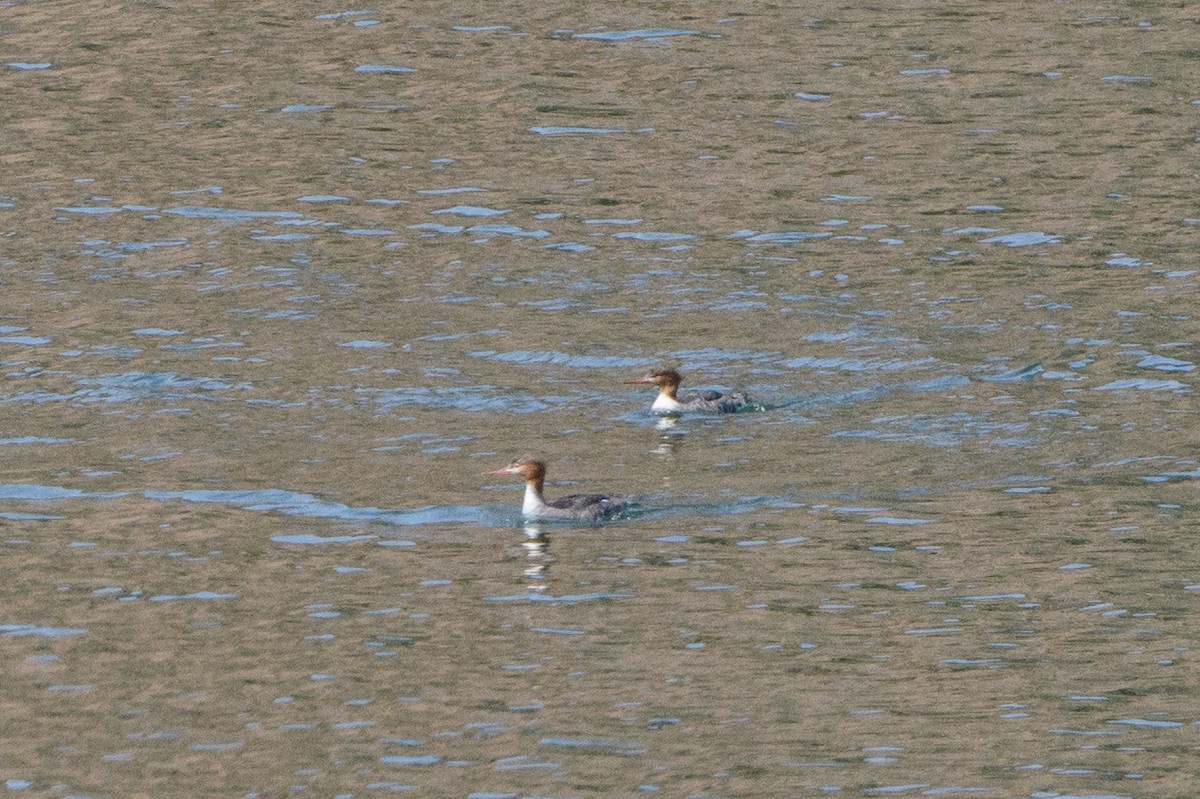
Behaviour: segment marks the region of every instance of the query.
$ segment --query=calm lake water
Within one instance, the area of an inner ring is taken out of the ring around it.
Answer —
[[[0,784],[15,797],[773,797],[811,796],[1192,797],[1200,737],[1195,374],[1200,240],[1196,15],[1185,6],[1052,4],[984,7],[659,4],[343,7],[270,1],[249,6],[0,3],[0,360],[0,551],[6,576],[0,591]],[[548,495],[603,489],[642,496],[642,513],[605,526],[522,525],[519,481],[483,475],[528,450],[549,461]],[[722,418],[653,416],[651,390],[624,384],[658,363],[678,365],[690,386],[745,389],[764,409]]]

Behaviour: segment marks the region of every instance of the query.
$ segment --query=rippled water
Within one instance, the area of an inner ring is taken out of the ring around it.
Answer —
[[[0,274],[6,293],[0,324],[0,520],[7,575],[0,629],[6,684],[0,778],[13,795],[122,796],[812,796],[1190,797],[1199,708],[1192,609],[1200,590],[1190,519],[1200,467],[1192,445],[1197,231],[1195,29],[1183,8],[1088,10],[1061,3],[1008,15],[966,7],[666,9],[513,5],[501,10],[188,6],[67,15],[49,5],[7,3]],[[639,496],[638,513],[607,526],[521,523],[519,483],[483,474],[528,450],[549,461],[548,495],[605,489]],[[725,417],[656,418],[649,390],[624,384],[660,362],[678,365],[690,387],[747,390],[760,409]]]

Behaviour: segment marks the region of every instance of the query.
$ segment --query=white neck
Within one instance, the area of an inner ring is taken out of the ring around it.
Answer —
[[[651,407],[652,411],[663,412],[676,411],[680,410],[683,406],[680,402],[664,393],[659,393]]]
[[[527,482],[525,489],[522,507],[522,514],[525,516],[537,516],[546,506],[545,501],[540,491],[536,488],[534,484]]]

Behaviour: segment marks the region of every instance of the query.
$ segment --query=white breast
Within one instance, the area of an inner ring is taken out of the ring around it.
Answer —
[[[654,412],[673,412],[681,410],[683,406],[679,401],[660,393],[654,401],[651,407]]]
[[[543,514],[547,506],[543,499],[531,485],[527,484],[525,490],[522,508],[522,515],[528,517],[535,517]]]

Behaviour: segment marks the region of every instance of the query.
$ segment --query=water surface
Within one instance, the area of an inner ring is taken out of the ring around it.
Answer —
[[[261,2],[249,11],[201,3],[180,14],[149,6],[67,16],[44,4],[12,4],[6,22],[0,318],[0,537],[10,577],[3,591],[4,787],[15,795],[146,796],[857,796],[1191,797],[1191,736],[1200,722],[1191,609],[1200,594],[1191,520],[1200,465],[1192,446],[1196,271],[1194,24],[1180,8],[1111,12],[1055,3],[1004,17],[970,8],[571,8],[308,8]],[[549,495],[604,489],[641,497],[639,513],[604,527],[521,523],[520,484],[484,474],[528,450],[550,461]],[[747,390],[763,409],[723,418],[653,416],[646,387],[625,385],[660,362],[679,367],[691,388]]]

